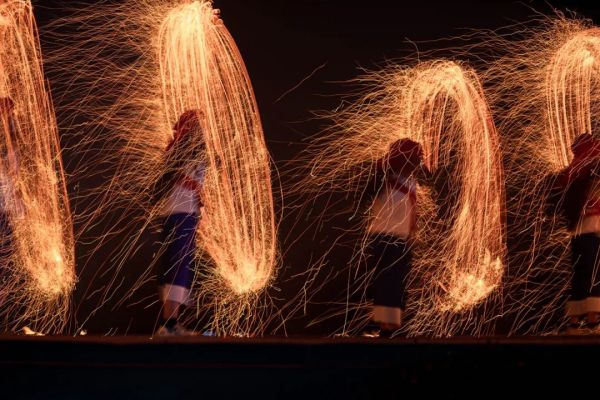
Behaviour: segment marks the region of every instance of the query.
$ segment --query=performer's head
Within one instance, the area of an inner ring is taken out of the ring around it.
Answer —
[[[407,176],[413,174],[422,162],[423,154],[422,146],[418,143],[408,138],[403,138],[391,144],[390,149],[385,161],[390,172],[394,174]]]
[[[196,158],[199,152],[203,151],[205,144],[202,128],[202,121],[204,116],[201,110],[188,110],[181,115],[173,128],[173,137],[167,147],[167,152],[172,153],[176,153],[182,157]]]

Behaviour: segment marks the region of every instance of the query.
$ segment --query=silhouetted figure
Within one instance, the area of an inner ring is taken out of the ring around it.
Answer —
[[[559,211],[567,218],[568,228],[571,233],[571,254],[573,269],[569,299],[566,306],[566,314],[569,318],[568,333],[586,333],[597,332],[600,321],[600,215],[600,178],[598,174],[600,163],[600,141],[589,134],[582,134],[575,139],[572,145],[573,159],[569,166],[560,172],[555,178],[555,182],[551,196]]]
[[[411,268],[411,248],[410,240],[416,228],[417,212],[417,183],[428,183],[430,178],[429,172],[422,164],[423,151],[421,145],[409,139],[401,139],[392,144],[388,153],[378,164],[378,174],[383,177],[382,185],[373,203],[371,219],[368,229],[370,237],[370,243],[367,252],[369,266],[373,269],[374,273],[371,289],[373,299],[372,322],[379,330],[379,335],[388,336],[401,327],[402,315],[406,305],[406,280]]]
[[[164,153],[164,174],[155,185],[154,199],[163,203],[162,216],[163,252],[160,259],[158,276],[160,297],[162,302],[161,325],[156,334],[161,336],[178,335],[191,335],[195,333],[186,329],[178,320],[181,306],[187,304],[194,277],[194,270],[196,246],[196,234],[202,210],[202,187],[206,168],[202,155],[205,149],[202,125],[203,114],[199,111],[194,110],[183,113],[174,127],[174,137]]]

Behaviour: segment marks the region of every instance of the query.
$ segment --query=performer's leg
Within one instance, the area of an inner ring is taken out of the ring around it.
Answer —
[[[174,320],[178,320],[177,319],[179,315],[179,309],[181,304],[178,302],[170,300],[164,300],[162,306],[162,317],[164,321]]]
[[[571,255],[573,270],[569,294],[569,298],[567,302],[566,312],[571,327],[575,328],[579,322],[580,318],[584,316],[586,312],[585,304],[588,290],[587,288],[589,280],[587,264],[589,263],[588,256],[586,235],[578,235],[571,238]]]
[[[402,314],[406,304],[406,277],[410,271],[411,257],[407,243],[392,236],[378,236],[373,243],[372,265],[375,270],[373,281],[373,321],[385,330],[391,331],[401,328]]]
[[[586,287],[585,287],[587,322],[589,327],[593,329],[597,329],[600,321],[600,273],[599,269],[600,265],[600,237],[596,234],[585,235],[585,249],[586,253],[585,258],[585,269]]]
[[[194,275],[195,239],[195,233],[197,228],[198,218],[195,214],[176,214],[166,217],[163,227],[164,251],[160,264],[160,270],[158,275],[160,296],[162,301],[162,309],[161,313],[164,325],[168,328],[172,328],[176,325],[181,305],[187,303]]]

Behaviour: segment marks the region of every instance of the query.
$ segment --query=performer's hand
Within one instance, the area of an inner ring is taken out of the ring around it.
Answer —
[[[220,9],[213,9],[213,14],[211,18],[212,23],[215,25],[219,26],[223,26],[224,24],[221,18],[220,17]]]

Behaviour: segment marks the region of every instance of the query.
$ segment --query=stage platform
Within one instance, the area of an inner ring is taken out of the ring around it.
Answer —
[[[599,396],[597,367],[600,355],[600,337],[589,336],[583,337],[550,336],[544,337],[421,339],[297,338],[270,337],[249,339],[216,338],[78,337],[56,337],[0,336],[0,399],[255,399],[321,398],[328,399],[415,398],[413,392],[421,398],[472,398],[485,399],[502,395],[517,399],[528,392],[536,398],[545,393],[550,394],[565,390],[574,393],[584,388]]]

